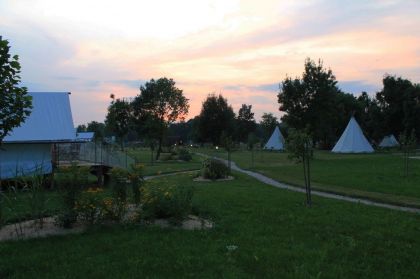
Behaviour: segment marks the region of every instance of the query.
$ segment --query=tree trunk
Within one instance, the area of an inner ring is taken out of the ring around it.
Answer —
[[[160,154],[162,151],[162,137],[160,137],[158,143],[158,148],[156,156],[156,160],[158,160],[160,156]]]
[[[229,149],[228,151],[228,163],[229,173],[231,173],[231,155]]]
[[[311,206],[312,203],[311,198],[311,186],[310,169],[310,157],[308,156],[306,156],[307,168],[307,200],[309,206]]]

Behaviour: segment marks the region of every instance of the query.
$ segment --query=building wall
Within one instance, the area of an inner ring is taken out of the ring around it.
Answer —
[[[10,144],[4,143],[0,149],[0,179],[6,179],[21,176],[27,176],[35,174],[47,174],[52,172],[52,162],[51,164],[52,156],[51,152],[52,144]]]

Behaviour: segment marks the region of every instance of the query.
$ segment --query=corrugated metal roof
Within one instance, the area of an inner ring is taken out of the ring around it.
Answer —
[[[4,138],[4,143],[23,142],[49,142],[72,141],[76,138],[73,122],[68,92],[30,92],[28,93],[32,98],[33,109],[30,115],[21,126],[14,129],[10,134]]]
[[[78,132],[76,136],[77,139],[80,140],[93,140],[94,136],[94,132]]]

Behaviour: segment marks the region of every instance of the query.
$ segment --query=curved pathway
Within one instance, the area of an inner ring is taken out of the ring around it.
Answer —
[[[416,213],[420,213],[420,208],[409,207],[401,206],[385,203],[377,202],[366,199],[357,198],[336,194],[315,190],[311,190],[312,195],[328,198],[345,201],[362,204],[379,207],[408,212]],[[242,169],[237,166],[235,162],[231,161],[231,169],[246,174],[266,184],[279,188],[302,193],[305,193],[305,189],[298,187],[279,182],[266,176],[259,173],[247,170]],[[216,157],[212,157],[213,158],[221,161],[228,165],[228,161],[224,159]],[[205,157],[211,157],[211,156],[201,153],[195,153],[198,155]]]

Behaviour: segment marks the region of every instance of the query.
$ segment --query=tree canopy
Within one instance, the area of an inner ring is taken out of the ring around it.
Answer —
[[[271,113],[264,113],[261,118],[260,124],[263,134],[262,132],[263,137],[263,141],[266,142],[269,138],[273,132],[275,128],[278,124],[277,117],[276,117]]]
[[[152,79],[140,87],[140,94],[136,96],[132,103],[134,121],[139,132],[148,135],[149,138],[156,139],[158,142],[158,148],[156,156],[158,159],[162,150],[162,145],[165,133],[167,132],[168,126],[178,120],[183,120],[188,112],[189,106],[188,99],[183,95],[183,91],[175,86],[175,80],[164,77],[157,80]]]
[[[111,98],[112,100],[110,105],[108,108],[108,113],[106,117],[105,124],[107,129],[116,135],[120,141],[121,147],[122,149],[125,136],[128,134],[130,125],[131,115],[131,107],[129,102],[123,99],[118,99],[120,98],[115,99],[115,97],[112,93]]]
[[[204,142],[210,142],[215,145],[220,144],[221,136],[224,131],[226,136],[232,136],[234,126],[235,114],[232,108],[228,103],[226,99],[221,95],[209,94],[206,100],[203,102],[201,111],[199,116],[198,133],[200,140]]]
[[[242,104],[241,108],[239,109],[237,119],[236,117],[235,134],[235,138],[237,141],[246,142],[249,134],[255,132],[256,128],[256,123],[254,118],[254,114],[252,111],[252,105],[250,105]]]
[[[31,113],[32,105],[32,98],[27,93],[26,87],[19,87],[19,83],[21,82],[20,72],[21,68],[18,55],[11,56],[9,42],[0,36],[0,145],[3,140],[15,127],[19,127]]]

